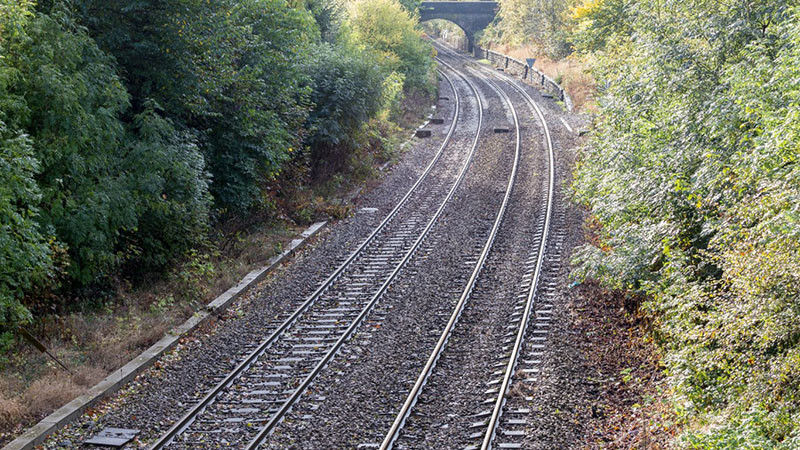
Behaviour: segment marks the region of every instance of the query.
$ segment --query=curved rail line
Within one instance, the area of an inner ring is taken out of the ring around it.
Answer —
[[[538,117],[543,127],[549,162],[549,176],[545,219],[539,246],[536,252],[536,263],[534,273],[526,297],[524,311],[509,359],[504,371],[502,380],[490,418],[487,422],[481,445],[482,450],[491,449],[500,420],[506,400],[506,395],[510,388],[533,309],[536,302],[537,287],[541,278],[543,262],[545,258],[546,249],[553,207],[555,168],[553,148],[549,130],[543,114],[536,102],[508,76],[501,76],[487,69],[480,67],[484,71],[502,79],[519,92]],[[398,437],[404,422],[410,414],[410,409],[417,400],[420,393],[412,391],[406,404],[387,435],[380,449],[389,449]],[[432,367],[427,366],[414,388],[420,390],[425,381],[430,375]],[[430,359],[435,361],[443,349],[438,345]],[[445,52],[461,59],[461,56],[444,48]],[[495,83],[486,79],[497,90],[501,90]],[[417,397],[412,399],[411,395]]]
[[[424,181],[440,159],[455,130],[461,110],[460,98],[451,80],[447,75],[440,71],[454,92],[455,108],[454,114],[445,139],[426,168],[417,180],[393,209],[371,233],[360,246],[355,249],[348,257],[276,330],[255,349],[222,380],[213,388],[164,434],[156,442],[151,445],[151,449],[160,449],[167,445],[190,424],[209,405],[215,400],[217,396],[237,378],[276,341],[279,336],[284,332],[300,317],[364,250],[397,214],[411,196]]]
[[[415,183],[393,209],[365,240],[306,300],[263,341],[221,381],[185,414],[163,435],[151,445],[151,449],[160,449],[170,444],[173,439],[189,427],[201,413],[215,401],[225,389],[229,387],[255,362],[317,301],[364,251],[397,215],[412,195],[422,184],[431,172],[435,164],[440,160],[445,148],[452,139],[461,111],[461,101],[454,83],[446,73],[440,71],[454,92],[455,108],[452,121],[445,139],[432,160]],[[338,349],[375,302],[373,300],[359,316],[345,334],[317,367],[313,374],[318,373]],[[400,269],[407,261],[422,239],[420,238],[392,273],[389,279],[374,298],[376,300]],[[480,116],[475,142],[476,144],[480,133],[482,116]],[[302,392],[301,390],[291,397],[294,403]],[[465,168],[470,164],[474,150],[465,163]],[[291,405],[284,405],[282,416]],[[454,186],[461,182],[459,177]],[[314,376],[305,378],[308,382]]]
[[[470,150],[469,155],[459,173],[457,179],[422,233],[400,263],[396,267],[392,274],[384,283],[371,300],[369,304],[341,337],[336,344],[316,367],[296,389],[287,401],[282,405],[281,409],[272,416],[267,424],[261,429],[256,437],[247,445],[247,449],[256,449],[279,423],[292,406],[308,387],[316,376],[332,358],[341,346],[352,334],[374,305],[386,290],[397,274],[418,249],[437,221],[461,184],[465,177],[467,170],[472,163],[479,139],[483,121],[483,105],[477,91],[473,89],[478,105],[478,127]],[[445,77],[456,92],[452,82],[445,73],[441,72]]]
[[[520,158],[520,129],[516,110],[508,97],[502,91],[492,84],[490,85],[510,107],[516,130],[515,155],[512,170],[501,206],[494,223],[489,236],[483,248],[477,263],[458,301],[450,318],[433,351],[417,379],[401,409],[380,446],[381,450],[390,449],[398,437],[405,423],[445,347],[470,297],[502,223],[512,192],[515,181]],[[458,74],[468,82],[472,89],[477,91],[473,83],[456,69],[437,57],[438,62]]]
[[[487,450],[491,448],[502,413],[505,402],[519,358],[520,353],[536,299],[536,295],[546,251],[553,207],[553,202],[555,186],[555,160],[551,136],[544,115],[539,107],[526,91],[517,85],[516,81],[506,76],[501,76],[492,71],[491,74],[499,78],[506,78],[506,82],[521,95],[536,113],[543,127],[549,162],[549,176],[545,222],[540,242],[535,270],[527,295],[526,304],[510,357],[503,376],[503,380],[499,389],[498,396],[493,408],[481,446],[481,450]],[[480,68],[486,72],[490,72],[486,68]]]

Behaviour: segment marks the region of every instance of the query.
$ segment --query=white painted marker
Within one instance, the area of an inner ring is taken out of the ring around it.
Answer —
[[[574,131],[570,126],[564,119],[563,117],[559,117],[560,120],[570,133],[574,133]]]

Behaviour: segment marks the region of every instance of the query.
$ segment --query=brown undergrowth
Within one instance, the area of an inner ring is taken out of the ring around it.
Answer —
[[[35,423],[81,394],[160,339],[166,331],[183,322],[198,310],[276,254],[308,224],[316,220],[341,218],[349,215],[351,202],[358,193],[375,185],[380,172],[377,168],[396,157],[396,144],[413,129],[428,110],[430,98],[412,94],[404,101],[402,115],[396,119],[400,125],[375,124],[367,141],[341,172],[315,183],[301,177],[284,181],[298,185],[275,196],[276,211],[268,217],[253,217],[242,223],[229,222],[217,230],[217,236],[207,248],[193,252],[166,273],[135,282],[118,280],[112,298],[90,302],[82,300],[86,307],[77,311],[54,313],[37,318],[30,330],[72,373],[62,370],[52,359],[20,340],[12,354],[3,357],[0,375],[0,446],[4,445]]]
[[[593,77],[588,73],[588,69],[584,63],[570,57],[556,61],[544,56],[533,47],[512,47],[505,45],[496,45],[491,47],[493,50],[523,61],[527,58],[537,58],[534,67],[540,70],[560,84],[567,92],[573,102],[575,111],[592,111],[596,109],[593,99],[596,89]]]
[[[141,281],[135,286],[121,281],[113,298],[79,311],[49,315],[38,318],[30,329],[59,360],[63,361],[71,373],[60,368],[53,360],[21,340],[12,355],[7,356],[0,379],[0,444],[5,443],[26,428],[79,395],[161,338],[167,330],[187,319],[199,308],[240,280],[249,271],[262,264],[281,249],[282,245],[303,229],[287,221],[274,220],[237,235],[224,252],[218,250],[199,252],[190,255],[165,276]]]
[[[621,293],[604,290],[595,283],[585,283],[575,289],[577,294],[570,310],[571,320],[575,331],[587,337],[582,349],[589,370],[597,375],[596,401],[592,406],[591,420],[583,426],[585,439],[579,447],[586,450],[605,449],[666,449],[675,432],[675,418],[668,401],[664,378],[658,350],[649,337],[649,324],[636,312],[638,305],[637,300]]]

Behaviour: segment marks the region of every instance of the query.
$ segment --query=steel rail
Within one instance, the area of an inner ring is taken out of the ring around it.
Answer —
[[[392,448],[426,383],[445,347],[456,325],[473,290],[497,235],[503,220],[515,182],[520,156],[520,129],[517,114],[513,105],[505,94],[494,86],[490,85],[508,104],[513,116],[516,132],[515,155],[512,169],[501,206],[486,242],[466,286],[461,295],[445,328],[419,376],[380,446],[380,450],[387,450]],[[471,81],[457,70],[442,60],[438,58],[438,62],[463,77],[477,94],[477,90]]]
[[[412,195],[428,176],[436,163],[440,160],[445,148],[451,141],[461,110],[461,102],[457,91],[452,81],[443,71],[439,71],[454,91],[455,109],[452,121],[445,139],[426,168],[417,180],[398,203],[362,243],[348,257],[279,327],[240,363],[221,381],[216,385],[197,403],[186,413],[164,434],[154,443],[150,446],[151,450],[161,449],[170,444],[173,439],[184,431],[218,396],[223,390],[229,386],[255,361],[316,301],[363,251],[398,213]]]
[[[266,425],[260,429],[258,433],[245,448],[249,450],[257,448],[274,429],[311,384],[313,380],[324,368],[369,313],[400,271],[417,251],[447,206],[464,179],[467,171],[473,160],[481,132],[483,120],[483,107],[481,99],[477,91],[473,89],[478,103],[478,127],[469,154],[454,183],[447,195],[420,235],[391,274],[374,295],[358,316],[304,380],[282,404],[278,411],[273,414]],[[440,72],[446,77],[446,73]]]
[[[504,80],[521,95],[536,113],[543,127],[549,162],[549,171],[548,194],[545,216],[545,222],[539,247],[536,266],[527,295],[525,310],[503,378],[491,416],[487,424],[487,428],[480,450],[490,450],[499,424],[506,398],[513,376],[529,323],[536,297],[537,288],[541,273],[546,250],[553,205],[555,181],[555,166],[553,146],[549,130],[544,115],[539,107],[526,91],[518,86],[515,80],[505,75],[501,76],[493,71],[481,67],[484,71]]]

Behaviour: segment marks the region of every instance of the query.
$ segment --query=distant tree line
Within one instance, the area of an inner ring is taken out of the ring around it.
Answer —
[[[161,270],[193,248],[207,244],[213,229],[221,223],[271,211],[276,184],[305,181],[285,176],[288,171],[307,173],[321,167],[339,167],[370,133],[380,132],[377,122],[392,122],[405,92],[433,92],[435,78],[432,48],[422,40],[414,16],[395,0],[307,0],[0,0],[0,281],[0,344],[8,344],[15,326],[31,321],[33,314],[51,311],[122,279]]]

